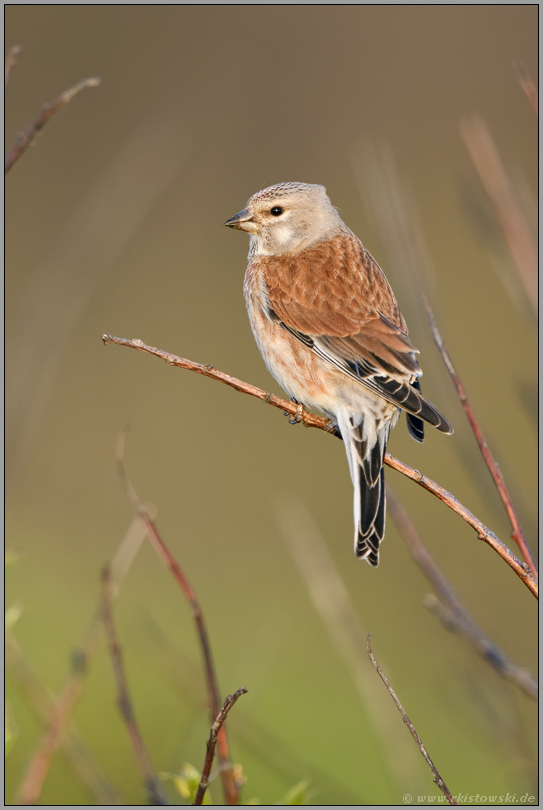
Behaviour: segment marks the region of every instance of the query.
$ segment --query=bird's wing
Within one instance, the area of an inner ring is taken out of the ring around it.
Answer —
[[[387,280],[379,266],[354,235],[348,232],[322,242],[292,257],[267,257],[263,265],[263,275],[268,305],[268,316],[321,358],[391,403],[425,420],[447,434],[453,429],[443,415],[423,397],[413,384],[422,373],[415,356],[417,351],[408,338],[406,326]]]

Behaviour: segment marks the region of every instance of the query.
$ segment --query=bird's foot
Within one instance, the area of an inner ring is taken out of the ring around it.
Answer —
[[[343,438],[337,423],[331,420],[328,420],[326,427],[327,432],[337,437],[341,440],[343,440]]]
[[[305,422],[305,410],[303,404],[299,403],[295,398],[291,398],[291,401],[297,405],[297,410],[295,414],[292,414],[286,411],[284,412],[288,417],[289,424],[297,424],[301,422]]]

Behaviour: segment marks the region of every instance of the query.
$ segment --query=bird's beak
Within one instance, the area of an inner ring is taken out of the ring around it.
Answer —
[[[227,220],[224,224],[226,226],[244,231],[251,232],[253,229],[252,225],[254,221],[248,209],[244,209],[234,216]]]

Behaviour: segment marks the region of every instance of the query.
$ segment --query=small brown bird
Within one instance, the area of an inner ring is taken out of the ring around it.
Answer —
[[[333,421],[345,444],[351,477],[354,485],[355,555],[376,568],[385,528],[385,492],[383,462],[390,430],[396,423],[402,410],[406,411],[408,432],[416,441],[424,441],[423,420],[449,435],[454,430],[445,417],[421,395],[419,380],[422,373],[402,315],[386,277],[368,251],[343,222],[321,185],[289,182],[274,185],[251,196],[245,209],[224,224],[249,233],[251,238],[244,290],[253,335],[269,370],[293,400],[309,409],[317,408]]]

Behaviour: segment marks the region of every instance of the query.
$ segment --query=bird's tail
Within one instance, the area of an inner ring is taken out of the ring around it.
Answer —
[[[384,538],[385,526],[385,488],[383,464],[390,430],[390,420],[377,420],[369,416],[353,415],[343,412],[337,414],[337,420],[345,446],[354,488],[354,517],[355,527],[354,550],[357,558],[364,559],[373,567],[377,567],[379,563],[379,547]]]

